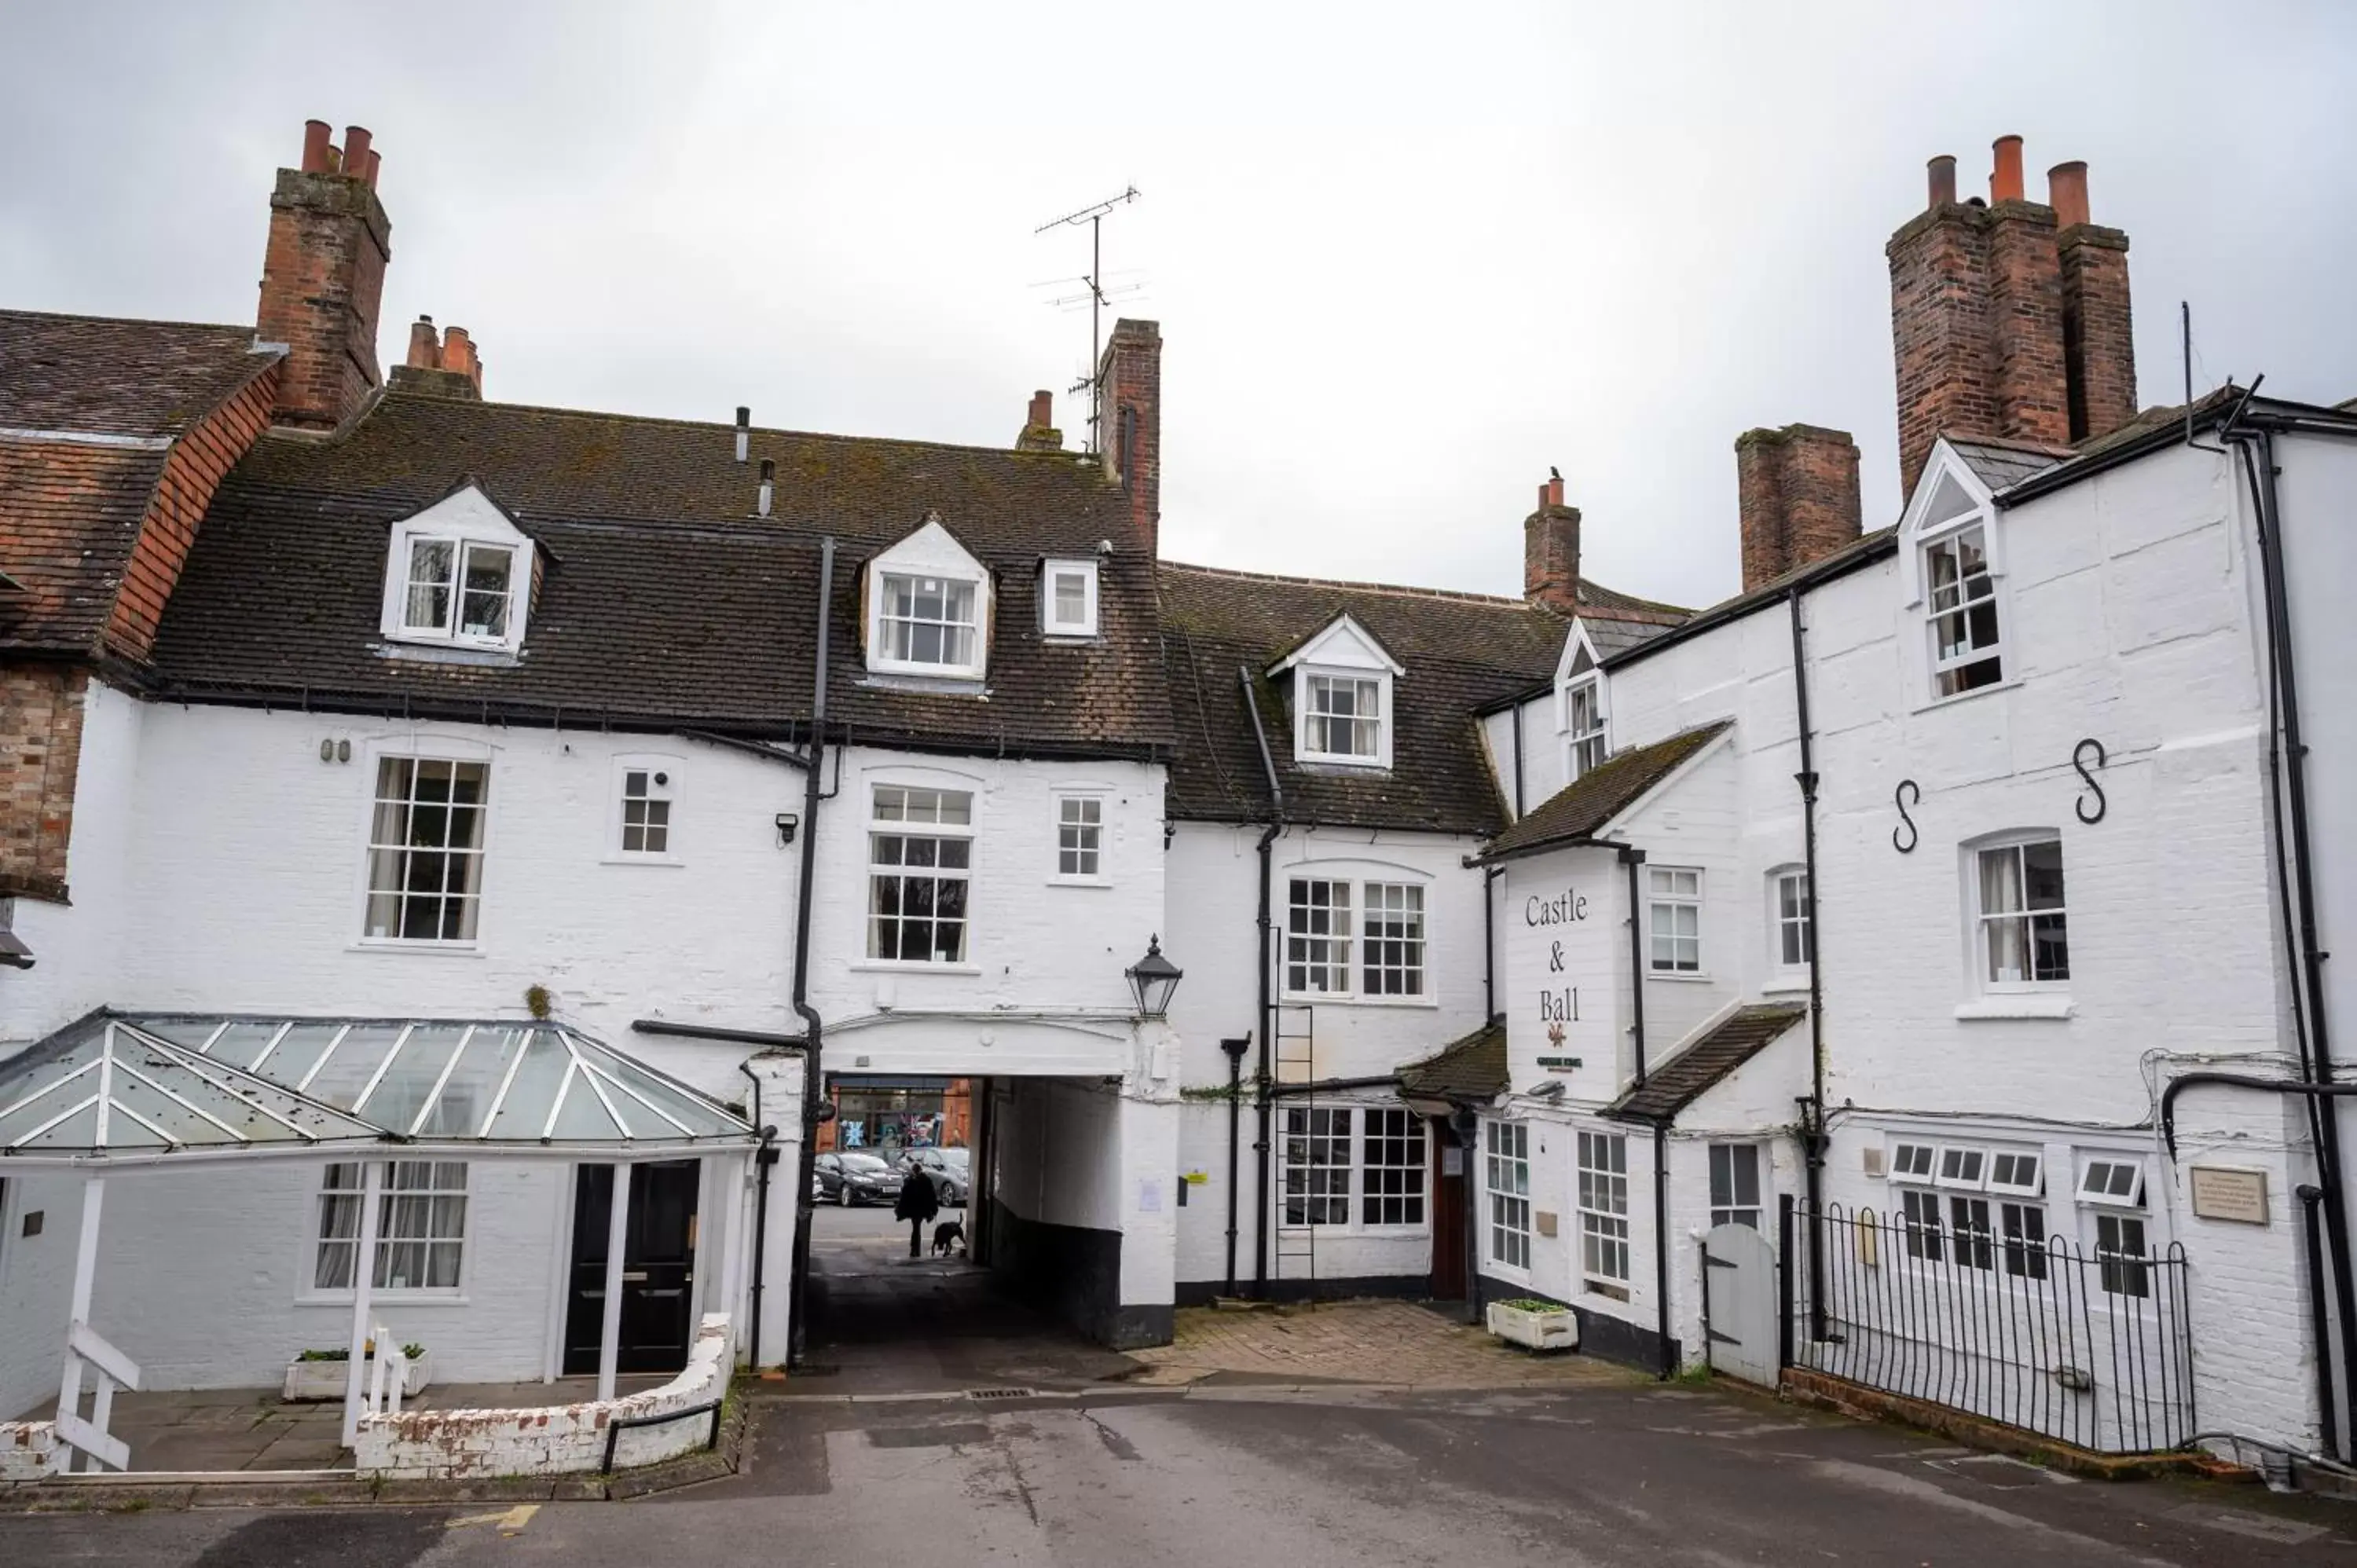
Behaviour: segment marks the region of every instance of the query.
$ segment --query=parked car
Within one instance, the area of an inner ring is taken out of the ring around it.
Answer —
[[[899,1177],[878,1156],[859,1150],[820,1154],[814,1161],[814,1174],[821,1187],[820,1200],[831,1200],[845,1207],[872,1203],[891,1203],[897,1196]]]
[[[900,1168],[904,1172],[910,1164],[924,1171],[934,1185],[939,1201],[945,1206],[963,1206],[971,1190],[971,1166],[970,1151],[963,1147],[942,1148],[925,1147],[909,1151],[904,1155]]]

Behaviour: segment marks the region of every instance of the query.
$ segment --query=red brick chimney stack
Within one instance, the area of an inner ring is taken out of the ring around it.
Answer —
[[[335,429],[357,413],[382,381],[374,344],[383,275],[390,255],[390,222],[373,190],[380,160],[364,128],[349,127],[342,150],[334,147],[323,122],[306,124],[302,167],[278,171],[260,291],[256,337],[286,347],[274,424],[320,430]]]
[[[1133,541],[1150,554],[1157,549],[1159,508],[1159,364],[1161,343],[1157,321],[1124,319],[1116,322],[1100,361],[1100,458],[1107,478],[1121,485],[1128,496]]]
[[[1780,428],[1754,428],[1736,439],[1743,589],[1747,592],[1842,549],[1860,537],[1862,523],[1858,448],[1846,432],[1797,424]]]
[[[1063,446],[1062,432],[1054,426],[1052,393],[1045,389],[1034,392],[1030,399],[1025,424],[1018,435],[1016,446],[1018,451],[1062,451]]]
[[[2049,178],[2054,206],[2030,201],[2024,191],[2022,139],[2008,134],[1994,143],[1989,203],[1956,203],[1953,159],[1943,156],[1930,161],[1927,209],[1900,227],[1886,248],[1890,269],[1902,486],[1910,492],[1933,441],[1942,432],[2056,446],[2105,434],[2134,413],[2133,359],[2127,343],[2126,236],[2087,222],[2083,166],[2063,165]]]
[[[2056,214],[2071,440],[2078,442],[2101,436],[2134,419],[2137,403],[2127,261],[2128,239],[2124,231],[2092,223],[2085,163],[2075,160],[2056,166],[2049,173],[2050,203]]]
[[[422,316],[412,326],[404,364],[395,368],[388,380],[391,389],[398,392],[474,401],[481,396],[482,368],[468,334],[463,327],[452,326],[438,336],[431,316]]]
[[[1579,575],[1581,513],[1565,502],[1565,484],[1558,471],[1551,470],[1549,478],[1538,488],[1536,509],[1523,522],[1525,567],[1524,598],[1567,615],[1577,615]]]

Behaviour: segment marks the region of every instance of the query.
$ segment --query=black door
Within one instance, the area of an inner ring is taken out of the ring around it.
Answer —
[[[622,1372],[672,1372],[684,1367],[693,1327],[691,1314],[699,1166],[693,1160],[631,1165],[617,1369]],[[614,1166],[585,1164],[577,1168],[570,1291],[562,1368],[566,1375],[595,1374],[599,1369]]]

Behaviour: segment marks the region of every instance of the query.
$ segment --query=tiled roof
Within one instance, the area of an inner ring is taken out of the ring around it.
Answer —
[[[0,310],[0,431],[73,432],[125,436],[165,436],[178,434],[229,397],[275,357],[255,351],[252,327],[169,323]]]
[[[1510,1087],[1506,1026],[1495,1020],[1448,1046],[1431,1057],[1401,1069],[1398,1090],[1403,1096],[1480,1102],[1492,1100]]]
[[[1164,652],[1178,745],[1168,795],[1170,813],[1180,819],[1260,822],[1272,812],[1269,789],[1238,671],[1248,671],[1291,822],[1465,832],[1488,832],[1501,823],[1501,809],[1472,714],[1475,708],[1553,672],[1568,623],[1524,601],[1379,585],[1278,577],[1165,563],[1158,573]],[[1284,653],[1345,610],[1407,671],[1394,685],[1394,767],[1385,770],[1305,766],[1294,759],[1291,725],[1279,687],[1262,673]]]
[[[1609,1109],[1611,1115],[1663,1123],[1807,1015],[1806,1006],[1796,1004],[1750,1004],[1740,1008],[1674,1056],[1654,1067],[1642,1083],[1630,1090]]]
[[[1100,638],[1086,645],[1047,645],[1038,633],[1038,559],[1049,552],[1094,555],[1100,540],[1125,541],[1122,493],[1072,457],[755,430],[748,464],[733,461],[734,427],[388,394],[342,439],[260,441],[221,487],[165,619],[155,659],[167,688],[216,700],[297,694],[319,706],[561,715],[662,727],[686,723],[782,735],[805,720],[810,700],[821,532],[841,541],[831,621],[830,716],[873,739],[913,738],[951,748],[1131,755],[1167,750],[1171,731],[1160,671],[1151,563],[1124,547],[1100,559]],[[473,474],[551,555],[518,661],[459,664],[386,656],[378,633],[390,528]],[[869,680],[859,651],[859,563],[931,510],[992,570],[996,596],[987,697]],[[753,515],[762,458],[778,466],[772,516]]]
[[[1598,658],[1605,660],[1662,634],[1690,618],[1691,612],[1680,612],[1675,619],[1659,617],[1640,619],[1620,618],[1606,613],[1582,612],[1580,620]]]
[[[2072,449],[1988,438],[1948,435],[1945,440],[1981,481],[1995,492],[2072,457]]]
[[[0,569],[25,589],[0,604],[0,650],[94,652],[109,621],[175,442],[276,363],[277,355],[253,352],[252,328],[0,311]]]
[[[1731,721],[1720,721],[1680,733],[1646,746],[1618,753],[1580,777],[1492,839],[1481,853],[1484,860],[1509,859],[1589,838],[1731,725]]]
[[[0,606],[0,649],[92,650],[111,613],[121,575],[168,455],[164,449],[0,440],[0,566],[26,590]]]

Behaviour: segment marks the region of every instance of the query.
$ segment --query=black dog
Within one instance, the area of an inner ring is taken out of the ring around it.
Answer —
[[[953,1249],[962,1253],[964,1248],[964,1234],[962,1222],[953,1220],[938,1225],[933,1234],[932,1250],[934,1255],[943,1257],[950,1256]]]

